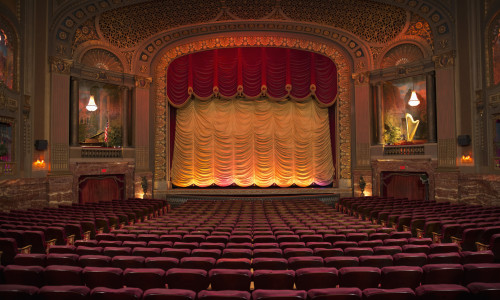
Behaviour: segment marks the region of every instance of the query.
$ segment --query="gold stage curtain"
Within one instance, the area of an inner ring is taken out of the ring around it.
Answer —
[[[228,186],[234,184],[244,187],[255,185],[261,187],[267,187],[275,184],[281,187],[287,187],[294,184],[303,187],[315,184],[322,186],[332,183],[334,174],[330,136],[328,108],[321,108],[315,100],[309,99],[302,101],[271,101],[267,99],[248,100],[244,98],[226,99],[215,99],[205,101],[193,99],[183,107],[177,110],[175,141],[172,168],[172,184],[181,187],[194,186],[205,187],[214,184],[218,186]]]

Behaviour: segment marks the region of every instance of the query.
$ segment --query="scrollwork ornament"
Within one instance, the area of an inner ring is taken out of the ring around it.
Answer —
[[[70,60],[63,59],[59,57],[54,56],[50,56],[52,57],[49,57],[49,62],[51,69],[52,72],[63,74],[67,74],[69,75],[71,71],[72,61]]]

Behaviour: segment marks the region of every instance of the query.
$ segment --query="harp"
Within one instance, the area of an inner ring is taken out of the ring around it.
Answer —
[[[408,113],[406,113],[405,118],[406,116],[407,135],[407,141],[411,142],[413,139],[419,124],[420,120],[414,120],[412,115]]]

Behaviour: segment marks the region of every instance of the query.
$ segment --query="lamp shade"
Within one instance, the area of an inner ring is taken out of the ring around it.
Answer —
[[[411,93],[410,100],[409,98],[408,104],[411,106],[417,106],[421,103],[420,102],[414,89]]]
[[[92,94],[89,99],[89,101],[86,107],[87,110],[90,111],[95,111],[97,110],[97,106],[95,102],[94,97]]]

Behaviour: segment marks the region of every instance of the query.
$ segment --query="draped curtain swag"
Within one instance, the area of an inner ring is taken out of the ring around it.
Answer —
[[[238,95],[251,99],[265,95],[271,99],[282,99],[288,97],[295,100],[304,100],[312,96],[324,107],[334,104],[337,93],[337,70],[335,64],[330,58],[314,53],[295,49],[258,47],[250,48],[228,48],[199,52],[180,57],[173,61],[169,66],[167,72],[167,97],[171,105],[175,107],[182,107],[192,96],[202,100],[210,99],[213,95],[225,98],[232,98]]]

